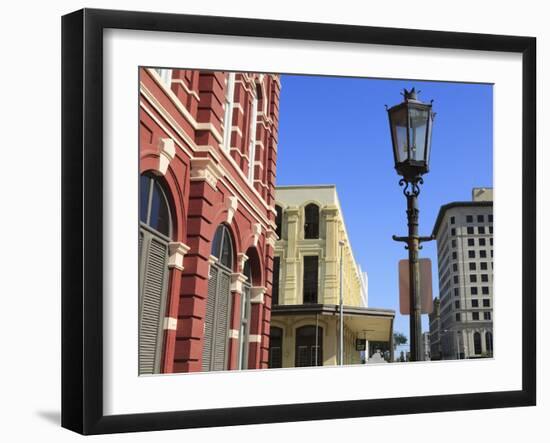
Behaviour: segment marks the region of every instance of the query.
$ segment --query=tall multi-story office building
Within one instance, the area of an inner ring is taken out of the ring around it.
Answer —
[[[444,359],[490,357],[493,352],[493,207],[492,188],[473,188],[471,201],[449,203],[441,207],[433,231],[437,241],[440,297],[439,318],[430,317],[430,339],[432,349]]]
[[[362,351],[356,347],[356,339],[371,341],[391,343],[394,315],[394,310],[366,308],[367,290],[366,274],[362,272],[355,260],[346,229],[335,186],[331,185],[315,185],[311,186],[279,186],[275,188],[277,237],[274,254],[272,304],[270,330],[270,353],[269,366],[273,368],[311,366],[334,365],[338,364],[339,346],[339,308],[340,288],[343,292],[343,312],[344,324],[343,363],[348,364],[362,363]]]

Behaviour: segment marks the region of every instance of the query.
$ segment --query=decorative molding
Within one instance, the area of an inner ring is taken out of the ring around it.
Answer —
[[[195,143],[175,120],[171,115],[146,88],[143,83],[140,83],[140,89],[144,97],[149,103],[169,124],[176,133],[180,137],[187,143],[193,152],[209,151],[215,159],[221,159],[215,150],[217,148],[208,145],[198,146]],[[252,192],[257,197],[264,208],[269,209],[266,201],[250,183],[239,166],[229,153],[222,149],[220,152],[231,165],[242,179],[248,184],[248,190]],[[230,174],[226,174],[223,168],[224,174],[222,179],[228,187],[233,187],[245,200],[248,194]],[[240,199],[243,204],[251,213],[254,218],[259,221],[267,224],[269,222],[259,210],[255,206],[248,203],[244,200]],[[140,99],[140,107],[167,133],[171,132],[166,126],[162,124],[152,111]],[[193,157],[193,153],[186,148],[180,141],[176,139],[178,145],[189,157]]]
[[[245,253],[238,253],[237,256],[240,269],[244,269],[245,263],[249,258]]]
[[[254,247],[257,247],[258,242],[262,231],[262,227],[260,223],[255,223],[253,226],[253,232],[254,236],[253,243]]]
[[[261,343],[262,339],[262,335],[250,334],[248,338],[248,342],[251,343]]]
[[[276,241],[280,239],[279,238],[276,233],[275,230],[271,229],[267,229],[266,234],[266,236],[267,242],[270,246],[275,247]]]
[[[326,205],[321,208],[321,211],[322,213],[327,215],[328,216],[337,217],[339,212],[339,210],[338,206],[334,205]]]
[[[217,147],[210,145],[197,145],[195,151],[198,152],[205,153],[211,156],[214,161],[219,164],[221,159],[220,154],[219,156]]]
[[[233,131],[237,132],[240,137],[243,137],[243,134],[241,128],[238,126],[232,126],[231,129],[231,131]]]
[[[170,242],[168,246],[169,252],[168,268],[175,268],[181,271],[184,269],[183,264],[183,259],[185,254],[189,251],[190,247],[180,242]]]
[[[169,317],[164,317],[163,324],[163,329],[166,330],[176,330],[177,328],[177,318]]]
[[[199,131],[207,131],[211,133],[214,137],[220,144],[223,143],[223,138],[221,134],[216,127],[212,123],[208,122],[197,122],[196,125],[196,130]]]
[[[175,156],[175,148],[174,141],[170,138],[159,138],[159,162],[157,167],[157,171],[162,175],[165,175],[169,165]]]
[[[231,282],[230,291],[235,292],[242,293],[242,284],[248,280],[246,276],[244,274],[240,273],[232,273],[231,276]]]
[[[217,263],[218,262],[218,258],[213,255],[210,255],[208,259],[209,266],[208,267],[208,275],[209,279],[211,277],[210,273],[211,267],[212,265]]]
[[[251,297],[250,299],[251,303],[259,304],[263,304],[264,302],[264,295],[266,291],[265,287],[258,286],[256,287],[252,287],[251,290]]]
[[[217,181],[224,176],[223,169],[209,157],[196,157],[191,159],[191,164],[190,181],[206,181],[215,191],[216,189]]]
[[[181,85],[186,92],[187,93],[193,96],[199,101],[200,101],[200,98],[197,92],[193,90],[192,90],[184,83],[183,79],[172,79],[172,84],[177,84]]]
[[[228,332],[228,338],[231,339],[239,339],[239,330],[231,329]]]
[[[173,91],[169,88],[164,87],[164,91],[166,95],[179,111],[192,126],[196,130],[203,130],[210,131],[216,140],[222,144],[223,138],[220,132],[210,123],[197,122],[195,119]],[[161,103],[159,101],[154,95],[145,85],[143,82],[140,82],[140,90],[147,99],[151,102]],[[153,80],[162,86],[164,83],[160,78],[153,69]],[[150,68],[148,72],[152,72]]]
[[[231,225],[234,215],[236,212],[238,205],[238,198],[235,196],[229,196],[227,200],[227,217],[226,222]]]

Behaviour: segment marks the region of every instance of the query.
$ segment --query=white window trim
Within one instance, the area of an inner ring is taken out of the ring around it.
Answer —
[[[158,74],[165,85],[170,88],[172,79],[172,69],[164,69],[154,68],[154,69]]]
[[[250,133],[249,148],[249,170],[248,177],[249,181],[253,186],[254,176],[254,169],[256,146],[256,135],[257,119],[258,111],[257,113],[258,103],[258,99],[256,95],[254,95],[251,105]]]
[[[224,126],[224,136],[223,143],[222,147],[224,151],[229,152],[230,148],[231,137],[232,131],[232,119],[234,104],[234,99],[235,73],[231,71],[228,75],[227,84],[227,91],[225,99]]]

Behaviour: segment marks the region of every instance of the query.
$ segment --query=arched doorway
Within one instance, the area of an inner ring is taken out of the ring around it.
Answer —
[[[152,374],[161,372],[161,358],[163,342],[163,331],[162,324],[166,308],[166,296],[168,281],[168,245],[172,236],[172,222],[170,206],[166,195],[160,183],[153,175],[143,174],[140,178],[140,222],[138,247],[139,265],[139,344],[138,348],[139,374]]]
[[[203,344],[202,367],[203,371],[227,370],[227,358],[229,323],[229,315],[231,311],[231,274],[233,270],[234,249],[231,234],[226,225],[220,225],[216,230],[212,244],[211,255],[218,260],[211,264],[208,283],[208,293],[206,307],[205,324]]]
[[[296,331],[296,340],[295,367],[318,366],[322,366],[323,358],[322,354],[323,346],[323,328],[312,325],[309,325],[298,328]]]

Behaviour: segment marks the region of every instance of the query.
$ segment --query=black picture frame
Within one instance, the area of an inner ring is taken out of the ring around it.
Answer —
[[[526,406],[536,405],[536,38],[525,37],[310,23],[142,12],[83,9],[62,17],[62,426],[83,434],[95,434],[281,422]],[[505,52],[522,54],[522,87],[522,194],[523,198],[522,295],[522,389],[513,391],[299,404],[276,405],[105,416],[103,410],[102,342],[103,230],[103,174],[102,121],[103,31],[108,28],[320,41]]]

